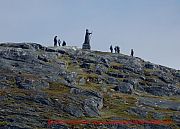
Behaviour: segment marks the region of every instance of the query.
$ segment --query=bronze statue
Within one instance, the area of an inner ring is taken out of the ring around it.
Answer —
[[[89,49],[90,50],[91,49],[90,42],[90,35],[93,33],[89,33],[88,29],[86,29],[85,40],[83,44],[82,49]]]

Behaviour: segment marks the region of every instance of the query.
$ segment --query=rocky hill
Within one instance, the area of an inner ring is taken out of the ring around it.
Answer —
[[[39,44],[33,43],[1,43],[0,46],[0,128],[16,129],[27,128],[55,128],[59,129],[78,128],[119,129],[133,128],[134,129],[144,128],[151,129],[163,129],[180,128],[180,71],[151,63],[143,60],[137,57],[132,57],[121,54],[112,54],[108,52],[92,51],[86,51],[73,47],[45,47]],[[170,120],[173,122],[167,125],[163,124],[150,124],[108,125],[95,125],[91,124],[83,125],[76,125],[56,124],[48,125],[48,120],[113,120]]]

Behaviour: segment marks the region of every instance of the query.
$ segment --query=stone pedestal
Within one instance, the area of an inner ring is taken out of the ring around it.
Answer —
[[[83,43],[82,49],[86,49],[90,50],[91,49],[90,44],[86,43]]]

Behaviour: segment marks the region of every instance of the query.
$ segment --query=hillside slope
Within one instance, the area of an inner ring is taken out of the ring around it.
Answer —
[[[35,43],[1,43],[0,48],[0,128],[51,128],[114,128],[112,129],[123,128],[176,128],[180,127],[180,71],[151,63],[136,57],[132,57],[121,54],[112,54],[108,52],[92,51],[84,51],[75,47],[45,47]],[[91,125],[48,125],[47,120],[73,120],[75,119],[86,120],[171,120],[174,122],[169,125],[155,125],[151,124],[137,125],[103,125],[99,126]]]

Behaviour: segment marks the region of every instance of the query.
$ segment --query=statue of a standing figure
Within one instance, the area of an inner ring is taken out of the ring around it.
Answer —
[[[93,33],[89,33],[88,29],[86,29],[85,40],[83,44],[82,49],[89,49],[90,50],[91,49],[90,42],[90,35]]]

